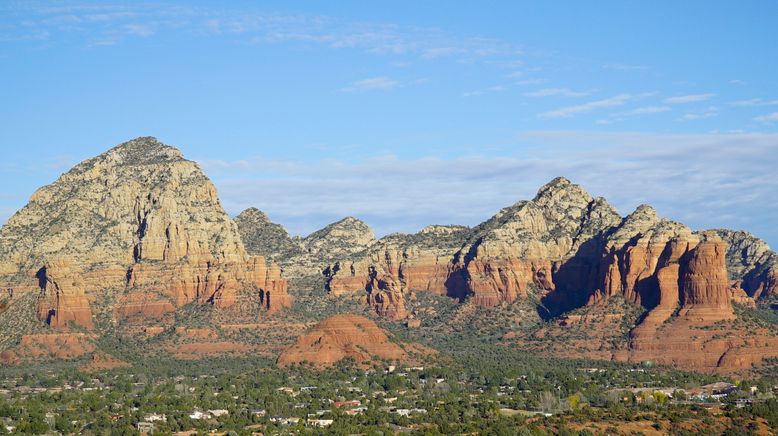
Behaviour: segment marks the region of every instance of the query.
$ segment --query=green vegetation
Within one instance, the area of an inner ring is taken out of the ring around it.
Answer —
[[[398,367],[394,372],[385,371],[385,362],[365,372],[345,362],[331,369],[319,371],[303,365],[281,370],[267,359],[239,358],[192,361],[146,360],[135,367],[91,375],[63,367],[42,367],[33,372],[21,367],[0,369],[0,430],[36,435],[49,432],[96,434],[138,434],[137,423],[150,421],[158,434],[185,430],[277,434],[291,431],[306,434],[341,434],[407,431],[413,434],[593,434],[583,427],[597,425],[619,427],[625,423],[650,425],[682,434],[687,425],[719,430],[752,431],[761,425],[778,430],[778,403],[772,398],[740,408],[724,403],[718,413],[689,402],[677,392],[671,397],[659,391],[636,394],[615,387],[666,386],[688,387],[711,381],[712,377],[655,369],[641,369],[612,364],[587,367],[587,362],[532,358],[519,351],[498,347],[487,354],[485,346],[452,355],[445,365],[423,368]],[[750,390],[750,385],[742,384],[740,394]]]

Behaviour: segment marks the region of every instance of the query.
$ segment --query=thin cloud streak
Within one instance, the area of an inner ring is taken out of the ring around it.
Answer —
[[[277,44],[284,43],[315,44],[334,49],[355,49],[378,55],[411,55],[423,60],[450,59],[463,64],[490,60],[516,64],[525,54],[524,49],[512,43],[495,38],[452,35],[439,29],[414,26],[403,26],[390,23],[368,23],[345,20],[326,16],[254,12],[232,8],[185,7],[153,3],[122,5],[85,5],[72,3],[50,6],[30,2],[0,6],[0,29],[0,41],[50,40],[52,35],[56,35],[59,44],[112,45],[130,38],[147,38],[167,31],[199,36],[229,37],[248,44]]]
[[[400,83],[397,81],[384,76],[379,77],[375,77],[359,80],[354,82],[350,85],[342,89],[345,92],[355,92],[375,90],[388,90],[397,87]]]
[[[729,105],[735,107],[750,107],[771,106],[778,105],[778,100],[764,100],[760,98],[752,98],[754,99],[741,100],[730,102]]]
[[[565,97],[580,97],[590,95],[592,91],[575,91],[568,88],[545,88],[538,90],[534,91],[525,93],[522,95],[529,97],[552,97],[556,96]]]
[[[761,116],[756,117],[755,120],[756,121],[763,123],[769,123],[778,122],[778,112],[773,112],[773,113]]]
[[[709,100],[717,94],[709,93],[704,94],[699,94],[676,96],[667,98],[663,101],[667,104],[675,105],[680,104],[685,104],[704,101]]]
[[[560,118],[571,117],[577,114],[590,112],[598,109],[619,106],[624,104],[633,98],[630,94],[620,94],[615,96],[605,99],[588,102],[580,105],[572,106],[542,113],[539,116],[543,118]]]

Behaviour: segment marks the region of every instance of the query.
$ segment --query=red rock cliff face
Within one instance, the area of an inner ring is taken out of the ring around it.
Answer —
[[[551,308],[558,308],[552,315],[587,302],[591,305],[604,304],[613,296],[619,295],[634,303],[654,310],[648,321],[660,323],[680,307],[711,320],[729,318],[732,314],[730,299],[743,297],[729,286],[726,270],[722,268],[726,244],[711,241],[694,250],[701,238],[682,224],[660,218],[650,206],[642,206],[623,220],[603,199],[594,199],[579,187],[564,179],[556,179],[540,189],[533,201],[519,203],[502,211],[476,228],[448,231],[456,237],[441,244],[425,240],[422,234],[389,237],[381,240],[362,258],[337,264],[328,270],[330,292],[335,295],[367,292],[367,300],[378,312],[395,318],[404,316],[404,295],[409,291],[429,291],[459,299],[470,298],[477,306],[490,307],[526,298],[530,292],[538,293]]]
[[[729,336],[725,326],[715,332],[705,328],[719,322],[733,320],[735,316],[731,302],[733,295],[725,265],[726,243],[717,237],[703,234],[699,236],[699,240],[674,239],[669,241],[659,260],[653,280],[656,285],[656,304],[630,334],[629,359],[635,361],[650,360],[702,371],[719,371],[724,364],[723,355],[740,350],[744,356],[761,347],[753,342]],[[734,363],[725,364],[732,368]]]
[[[155,306],[150,306],[148,300],[142,305],[136,305],[131,302],[122,303],[117,310],[124,316],[141,315],[147,312],[158,314],[192,302],[208,303],[225,308],[233,306],[251,293],[258,293],[262,304],[271,313],[292,305],[292,300],[288,293],[286,280],[282,278],[280,268],[276,265],[267,266],[263,257],[251,257],[247,262],[234,262],[220,263],[212,261],[189,262],[137,264],[129,270],[126,288],[129,294],[150,289],[161,291],[165,298],[158,301]]]
[[[56,259],[48,264],[37,273],[43,295],[38,304],[37,310],[39,319],[45,321],[53,327],[59,329],[68,328],[68,323],[72,322],[82,327],[89,329],[94,328],[90,304],[84,292],[82,279],[76,272],[72,271],[72,266],[67,259]]]
[[[533,287],[544,295],[558,289],[557,279],[573,289],[579,281],[588,286],[596,269],[598,251],[583,246],[622,219],[602,198],[594,199],[578,186],[561,177],[542,187],[533,201],[519,203],[503,210],[489,220],[473,229],[432,226],[415,235],[394,236],[383,239],[364,257],[353,261],[341,262],[328,269],[328,288],[333,295],[351,294],[365,291],[372,280],[370,270],[376,271],[377,278],[395,282],[399,291],[393,295],[396,302],[408,291],[428,291],[462,300],[469,298],[479,306],[490,307],[527,297],[528,288]],[[564,299],[567,294],[560,292],[555,298]]]
[[[475,304],[481,307],[493,307],[503,303],[511,303],[528,296],[528,286],[533,284],[538,288],[544,291],[554,291],[552,260],[528,260],[513,258],[508,259],[489,259],[485,260],[475,259],[466,264],[465,270],[467,279],[460,281],[461,290],[456,292],[465,295],[471,295]]]
[[[601,278],[587,304],[602,304],[615,295],[621,295],[626,299],[652,310],[642,323],[647,327],[662,324],[678,307],[685,313],[698,315],[709,321],[729,319],[733,316],[731,302],[733,295],[725,263],[726,243],[714,234],[695,234],[683,225],[667,220],[659,219],[654,210],[647,206],[643,206],[627,217],[609,237],[600,267]]]
[[[451,285],[452,257],[461,244],[461,237],[468,229],[457,226],[431,226],[414,235],[391,235],[379,241],[369,249],[365,256],[356,260],[339,261],[325,270],[328,280],[327,287],[332,296],[353,295],[366,295],[366,302],[375,308],[377,313],[396,319],[401,319],[407,316],[404,299],[407,292],[414,291],[427,291],[455,297],[465,297],[451,294],[456,287]]]
[[[681,308],[687,315],[698,314],[709,319],[729,319],[734,318],[731,302],[730,285],[725,265],[725,258],[726,244],[720,240],[706,240],[701,242],[693,249],[689,253],[680,277],[681,291]]]

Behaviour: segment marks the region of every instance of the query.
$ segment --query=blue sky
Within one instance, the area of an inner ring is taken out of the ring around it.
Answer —
[[[362,218],[380,233],[417,230],[429,223],[477,224],[516,200],[531,198],[540,185],[561,174],[582,185],[593,195],[606,197],[625,215],[642,203],[652,203],[661,214],[697,228],[728,227],[748,230],[778,246],[778,73],[775,24],[778,3],[685,1],[503,2],[59,2],[1,1],[0,10],[0,222],[22,207],[37,187],[49,183],[74,164],[128,139],[149,134],[181,149],[188,158],[198,161],[215,183],[230,214],[255,205],[296,234],[305,234],[347,214]]]

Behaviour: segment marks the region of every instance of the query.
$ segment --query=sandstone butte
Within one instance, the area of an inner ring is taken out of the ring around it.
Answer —
[[[415,235],[396,234],[365,244],[363,248],[322,268],[332,296],[357,296],[374,308],[377,314],[400,320],[408,316],[405,297],[414,291],[428,291],[488,307],[528,298],[530,292],[541,298],[548,317],[558,316],[574,308],[606,306],[615,295],[646,309],[649,313],[631,333],[626,354],[614,352],[610,357],[620,360],[655,360],[694,369],[749,367],[765,358],[778,356],[775,334],[758,335],[750,339],[738,339],[737,328],[725,339],[698,333],[716,324],[735,320],[733,301],[749,307],[778,293],[776,282],[778,260],[765,244],[747,233],[723,230],[696,232],[679,223],[659,217],[653,208],[643,205],[624,218],[602,198],[595,198],[565,178],[557,178],[541,188],[533,201],[519,201],[473,229],[459,226],[430,226]]]
[[[258,256],[252,257],[247,254],[235,224],[224,211],[215,188],[196,163],[185,159],[179,151],[150,137],[142,137],[119,145],[96,157],[82,162],[50,184],[35,192],[27,205],[10,218],[0,231],[0,286],[8,308],[0,314],[8,332],[0,342],[0,350],[18,341],[14,334],[30,330],[29,313],[56,330],[68,330],[71,325],[86,330],[94,329],[96,304],[102,312],[107,304],[113,320],[159,317],[189,303],[210,304],[224,309],[239,305],[248,298],[260,299],[263,310],[272,312],[291,305],[292,301],[279,267]],[[19,327],[13,334],[7,324]]]
[[[369,366],[375,357],[391,361],[408,361],[411,357],[406,349],[412,352],[425,353],[424,348],[410,344],[399,344],[393,341],[385,331],[380,328],[371,320],[362,316],[347,314],[340,314],[328,318],[318,323],[311,331],[300,336],[295,343],[281,354],[277,362],[280,367],[307,362],[318,367],[324,367],[331,366],[348,357],[353,358],[358,365]]]

